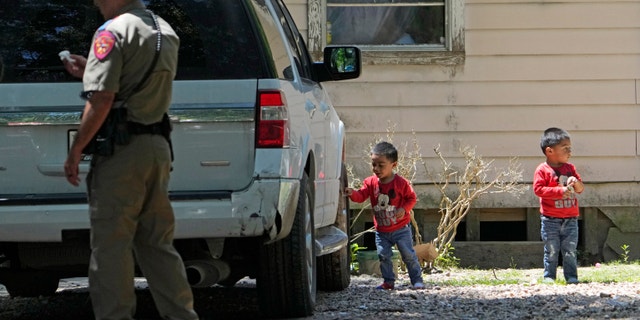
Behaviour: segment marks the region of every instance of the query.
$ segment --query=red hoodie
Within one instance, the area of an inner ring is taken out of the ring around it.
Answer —
[[[555,168],[544,162],[537,167],[534,174],[533,185],[534,192],[540,199],[540,211],[542,215],[559,218],[569,218],[579,216],[579,212],[578,201],[575,195],[567,199],[563,199],[564,187],[566,187],[566,182],[567,178],[573,176],[582,181],[581,177],[577,172],[575,166],[569,163],[565,163],[561,167]]]
[[[417,197],[408,180],[396,174],[392,181],[385,184],[381,184],[376,176],[371,176],[365,179],[362,187],[358,190],[354,190],[350,197],[352,201],[360,203],[365,201],[368,197],[370,201],[374,212],[374,226],[378,232],[392,232],[400,229],[410,223],[410,213],[417,201]],[[397,208],[404,208],[405,214],[401,219],[395,219],[395,212]]]

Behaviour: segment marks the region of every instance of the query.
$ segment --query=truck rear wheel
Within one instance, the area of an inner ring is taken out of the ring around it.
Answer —
[[[349,243],[343,248],[330,254],[321,256],[317,258],[318,268],[317,266],[318,278],[318,289],[325,291],[338,291],[346,289],[350,283],[350,267],[351,261]],[[336,225],[339,229],[347,234],[350,240],[350,220],[349,201],[348,197],[344,192],[345,188],[348,187],[348,178],[346,169],[343,164],[342,171],[341,182]]]
[[[291,232],[286,238],[261,248],[260,257],[260,268],[257,279],[257,288],[260,308],[266,318],[303,317],[312,315],[316,297],[316,264],[313,213],[312,214],[313,202],[311,188],[307,174],[305,173],[301,182],[297,208]]]

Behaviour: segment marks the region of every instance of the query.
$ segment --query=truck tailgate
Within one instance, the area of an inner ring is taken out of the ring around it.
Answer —
[[[173,104],[170,111],[174,127],[172,136],[175,158],[170,187],[170,191],[232,191],[245,188],[250,182],[254,171],[255,139],[255,113],[257,80],[213,80],[211,81],[180,81],[174,83]]]
[[[248,185],[252,179],[254,159],[254,123],[257,80],[200,81],[174,81],[173,103],[170,112],[174,128],[172,136],[175,158],[170,187],[171,191],[229,191],[242,189]],[[64,178],[63,164],[66,158],[70,139],[78,125],[83,103],[78,97],[82,85],[77,83],[50,86],[46,84],[3,86],[2,96],[7,98],[0,102],[0,196],[6,200],[46,199],[52,201],[58,199],[82,197],[86,189],[82,183],[80,188],[71,186]],[[89,162],[84,160],[81,166],[82,180],[88,171]]]

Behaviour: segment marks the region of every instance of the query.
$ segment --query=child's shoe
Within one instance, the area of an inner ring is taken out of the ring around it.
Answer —
[[[421,282],[416,282],[418,283],[413,284],[412,288],[415,290],[421,290],[425,289],[425,285]]]
[[[388,282],[383,282],[382,284],[376,287],[376,289],[381,290],[392,290],[394,289],[394,285],[392,284],[386,283]]]

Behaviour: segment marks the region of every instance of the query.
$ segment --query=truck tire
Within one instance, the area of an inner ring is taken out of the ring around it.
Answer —
[[[350,251],[350,242],[344,247],[337,251],[327,255],[321,256],[317,258],[318,285],[318,289],[325,291],[340,291],[346,289],[350,283],[350,266],[351,262]],[[347,234],[350,240],[350,220],[349,201],[348,197],[344,192],[345,188],[348,187],[348,178],[346,170],[343,164],[342,169],[340,192],[336,225],[339,229]]]
[[[3,272],[2,283],[11,297],[28,297],[49,296],[55,293],[59,284],[59,277],[46,271],[28,270],[24,271],[7,271]]]
[[[256,283],[260,308],[266,318],[277,318],[304,317],[312,315],[316,297],[316,262],[314,241],[313,202],[311,188],[306,172],[301,181],[299,197],[293,225],[291,232],[286,238],[260,248],[260,264]]]

